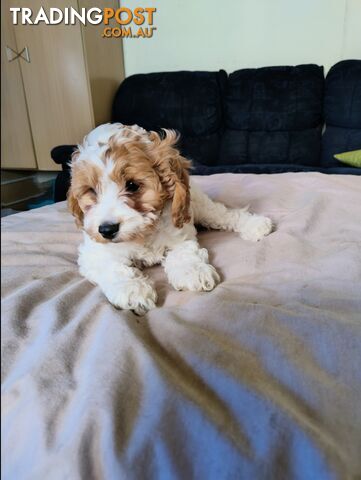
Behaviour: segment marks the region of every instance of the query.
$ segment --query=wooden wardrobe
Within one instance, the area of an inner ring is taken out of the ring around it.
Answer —
[[[102,6],[101,2],[97,3],[89,0],[68,1],[50,0],[32,0],[30,4],[24,1],[1,0],[1,61],[2,71],[1,94],[1,117],[2,131],[1,154],[1,167],[8,169],[29,169],[50,171],[60,169],[50,158],[50,150],[57,145],[79,143],[85,134],[97,125],[110,121],[111,105],[116,90],[124,77],[122,42],[121,38],[102,38],[103,25],[47,25],[42,23],[37,25],[13,25],[9,8],[30,6],[35,13],[42,5],[46,11],[50,7],[64,8],[72,6],[76,8]],[[107,2],[116,8],[118,2]]]

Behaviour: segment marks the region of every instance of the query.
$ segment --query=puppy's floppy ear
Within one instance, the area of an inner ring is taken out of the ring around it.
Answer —
[[[75,218],[76,224],[79,227],[83,226],[83,213],[79,205],[78,198],[74,195],[72,186],[70,188],[67,195],[67,199],[68,207],[70,211]]]
[[[67,199],[68,207],[70,211],[75,218],[76,224],[79,227],[83,226],[83,220],[84,214],[80,207],[77,196],[75,194],[74,181],[74,177],[72,173],[71,180],[71,184],[67,194]],[[79,150],[77,150],[72,154],[71,167],[71,171],[73,174],[74,165],[79,155]]]
[[[191,220],[190,209],[189,170],[190,166],[190,162],[180,155],[179,151],[175,147],[179,137],[177,133],[173,130],[163,129],[164,135],[162,138],[157,132],[150,132],[149,137],[152,143],[152,152],[154,160],[154,164],[169,199],[172,199],[172,218],[174,226],[180,228]]]

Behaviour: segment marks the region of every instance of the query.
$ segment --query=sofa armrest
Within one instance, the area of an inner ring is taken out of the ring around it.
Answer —
[[[76,149],[78,145],[61,145],[53,148],[50,153],[51,157],[54,161],[56,163],[62,165],[63,172],[70,169],[71,156]]]
[[[66,200],[68,190],[70,186],[70,167],[71,159],[73,152],[77,149],[77,145],[61,145],[53,148],[50,153],[51,157],[55,163],[62,166],[62,171],[58,173],[55,181],[54,196],[54,201],[58,202]]]

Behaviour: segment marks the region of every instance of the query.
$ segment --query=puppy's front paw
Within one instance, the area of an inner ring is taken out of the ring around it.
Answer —
[[[255,242],[261,240],[265,236],[269,234],[272,230],[272,222],[269,218],[257,215],[252,215],[247,221],[240,234],[243,239],[246,240]]]
[[[200,263],[188,268],[182,268],[172,273],[169,277],[170,282],[176,290],[205,291],[209,291],[213,290],[220,280],[218,273],[212,265],[204,263]]]
[[[134,311],[138,315],[144,315],[149,310],[155,308],[155,303],[157,299],[157,294],[151,285],[143,278],[133,278],[113,286],[109,288],[104,292],[111,303],[117,308]]]

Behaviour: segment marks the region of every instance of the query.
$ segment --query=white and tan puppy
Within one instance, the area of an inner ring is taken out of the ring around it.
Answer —
[[[138,126],[127,126],[120,124],[107,124],[98,127],[87,136],[72,157],[71,170],[71,186],[68,197],[69,206],[78,224],[84,230],[84,239],[79,248],[79,265],[81,274],[100,287],[111,303],[118,308],[133,310],[136,314],[143,314],[155,306],[157,296],[151,282],[141,271],[141,267],[161,263],[172,286],[178,290],[211,291],[219,281],[219,276],[214,267],[208,263],[208,251],[198,245],[196,224],[213,229],[235,231],[245,240],[256,241],[271,232],[272,224],[270,219],[249,213],[246,209],[228,209],[223,204],[214,202],[189,180],[190,162],[181,156],[176,148],[177,134],[171,130],[164,130],[164,135],[146,131]]]

